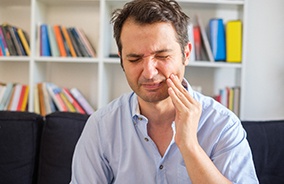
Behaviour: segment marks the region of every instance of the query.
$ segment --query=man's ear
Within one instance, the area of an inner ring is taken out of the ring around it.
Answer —
[[[184,64],[187,65],[188,65],[190,57],[190,55],[194,53],[191,53],[192,48],[192,46],[191,42],[187,42],[189,43],[185,46],[184,50],[185,60]]]

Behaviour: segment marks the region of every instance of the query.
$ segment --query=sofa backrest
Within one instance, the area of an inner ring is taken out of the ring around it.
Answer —
[[[42,116],[33,113],[21,112],[16,112],[0,111],[0,184],[36,184],[37,169],[38,153],[41,133],[43,122]]]
[[[281,121],[243,121],[242,123],[244,127],[247,132],[247,138],[249,143],[252,150],[253,158],[256,170],[259,180],[260,184],[284,184],[284,120]]]
[[[75,146],[79,138],[87,120],[88,115],[83,115],[78,113],[62,112],[56,112],[46,116],[46,120],[43,129],[41,143],[39,163],[38,184],[68,184],[71,179],[71,170],[72,158]]]

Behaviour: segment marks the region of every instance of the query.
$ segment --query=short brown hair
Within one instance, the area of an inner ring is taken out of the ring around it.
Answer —
[[[181,8],[177,2],[173,0],[133,0],[133,1],[126,3],[122,9],[117,9],[113,12],[112,16],[111,21],[114,25],[114,37],[118,46],[118,50],[121,54],[122,49],[122,45],[120,39],[122,27],[126,19],[130,17],[134,19],[137,23],[144,24],[150,24],[158,22],[167,22],[172,24],[177,34],[177,40],[181,48],[182,54],[184,54],[184,47],[189,43],[188,34],[188,28],[189,18],[181,9]]]

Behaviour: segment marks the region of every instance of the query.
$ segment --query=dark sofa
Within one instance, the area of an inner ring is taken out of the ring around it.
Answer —
[[[84,127],[86,121],[89,116],[76,113],[62,112],[58,112],[50,114],[45,117],[32,113],[22,112],[16,112],[0,111],[0,184],[68,184],[71,177],[71,165],[73,152],[77,141]],[[284,121],[263,121],[257,122],[249,121],[241,122],[248,133],[248,140],[252,149],[253,156],[257,173],[261,184],[284,184],[284,162],[282,157],[284,156]]]

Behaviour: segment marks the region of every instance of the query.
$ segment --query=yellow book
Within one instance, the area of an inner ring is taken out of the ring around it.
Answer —
[[[29,86],[27,85],[24,92],[23,101],[21,105],[21,111],[25,111],[28,103],[29,90]]]
[[[240,63],[242,60],[242,22],[239,20],[236,20],[232,21],[228,21],[226,25],[226,58],[227,62],[236,62]]]
[[[29,57],[30,55],[30,48],[27,40],[26,39],[26,38],[22,29],[19,28],[17,31],[21,41],[26,52]]]
[[[65,104],[66,104],[67,107],[69,112],[76,112],[76,110],[73,105],[69,102],[67,98],[63,93],[62,91],[60,94],[60,96]]]

